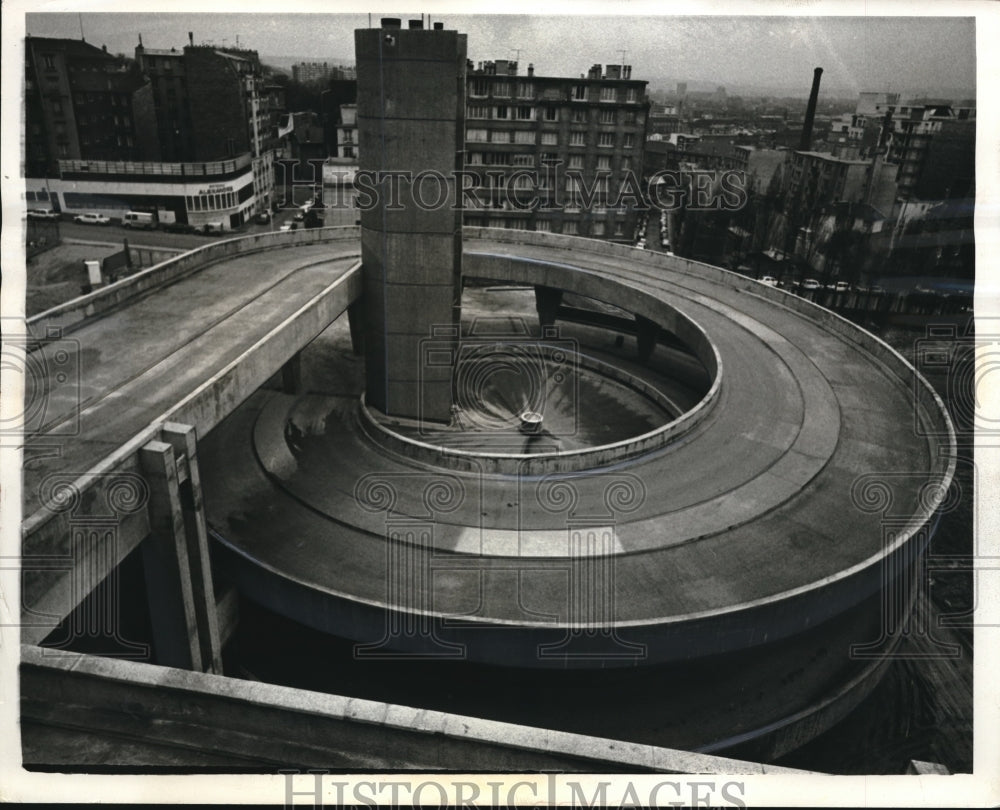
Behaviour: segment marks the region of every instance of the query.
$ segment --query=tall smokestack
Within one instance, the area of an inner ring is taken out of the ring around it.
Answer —
[[[799,147],[799,151],[809,151],[811,144],[811,140],[819,89],[821,78],[823,70],[820,66],[814,69],[814,78],[808,104]]]

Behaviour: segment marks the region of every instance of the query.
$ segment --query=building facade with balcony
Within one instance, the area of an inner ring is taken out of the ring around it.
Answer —
[[[86,159],[135,159],[141,157],[140,128],[133,107],[133,95],[143,82],[140,76],[124,59],[110,55],[103,49],[78,40],[27,36],[25,40],[25,174],[33,178],[58,175],[58,161]]]
[[[236,158],[220,161],[170,163],[146,161],[101,161],[69,160],[59,161],[59,176],[47,178],[26,178],[27,208],[48,207],[70,214],[96,212],[119,219],[129,210],[146,211],[154,214],[160,224],[180,223],[203,229],[207,226],[214,230],[224,231],[239,227],[251,217],[255,209],[255,187],[251,156],[246,153]]]
[[[466,197],[465,224],[546,231],[628,241],[635,227],[638,181],[641,172],[650,105],[645,93],[647,81],[631,79],[631,65],[595,65],[581,78],[536,76],[531,65],[525,75],[519,75],[516,61],[501,60],[481,63],[467,72],[466,169],[472,178],[476,206]]]

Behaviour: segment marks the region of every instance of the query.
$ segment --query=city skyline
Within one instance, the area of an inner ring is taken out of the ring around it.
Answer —
[[[970,17],[838,17],[652,16],[640,27],[635,16],[547,16],[430,14],[431,19],[469,34],[469,57],[474,61],[509,58],[535,67],[537,75],[572,76],[586,71],[593,62],[633,64],[635,76],[649,81],[651,91],[672,90],[674,82],[685,81],[689,87],[724,85],[729,92],[807,95],[814,66],[824,67],[823,95],[854,96],[861,91],[879,90],[912,95],[973,96],[976,91],[975,19]],[[353,31],[394,12],[364,14],[288,14],[270,15],[210,13],[31,13],[25,14],[25,30],[29,35],[79,38],[131,56],[141,35],[146,48],[182,48],[192,31],[195,42],[255,49],[261,57],[300,58],[304,61],[352,61]],[[417,13],[394,13],[404,19],[417,18]],[[884,48],[885,42],[898,42],[898,47]]]

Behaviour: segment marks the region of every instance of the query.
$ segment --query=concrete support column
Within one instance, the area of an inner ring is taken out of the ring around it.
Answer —
[[[296,352],[295,355],[284,364],[281,369],[282,385],[282,391],[287,394],[297,394],[301,392],[302,385],[301,362],[301,352]]]
[[[639,359],[643,361],[649,360],[655,348],[659,331],[659,325],[655,322],[636,314],[635,319]]]
[[[178,463],[180,503],[184,519],[187,554],[203,669],[208,672],[223,674],[221,650],[222,646],[217,603],[210,562],[208,539],[197,455],[196,431],[192,426],[166,422],[162,431],[163,439],[172,446]],[[294,359],[296,369],[300,366],[297,353]]]
[[[536,308],[538,315],[540,327],[553,326],[555,322],[559,307],[562,301],[563,291],[558,288],[536,285],[534,289],[535,293]]]
[[[355,355],[361,356],[364,351],[364,341],[363,339],[365,326],[364,319],[364,302],[360,300],[349,305],[347,311],[352,350]]]
[[[187,549],[184,512],[181,503],[174,449],[170,444],[160,441],[150,441],[140,452],[141,465],[149,488],[150,535],[141,544],[157,664],[179,668],[201,670],[202,658]]]

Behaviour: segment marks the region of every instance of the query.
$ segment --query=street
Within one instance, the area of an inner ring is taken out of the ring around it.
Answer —
[[[268,225],[248,224],[239,229],[221,234],[191,234],[171,233],[159,228],[152,230],[139,230],[127,228],[117,225],[96,225],[82,224],[71,221],[60,221],[59,226],[61,239],[76,239],[88,241],[121,243],[123,239],[128,239],[130,244],[189,249],[195,248],[222,239],[279,229],[284,222],[292,222],[297,208],[277,213]]]

